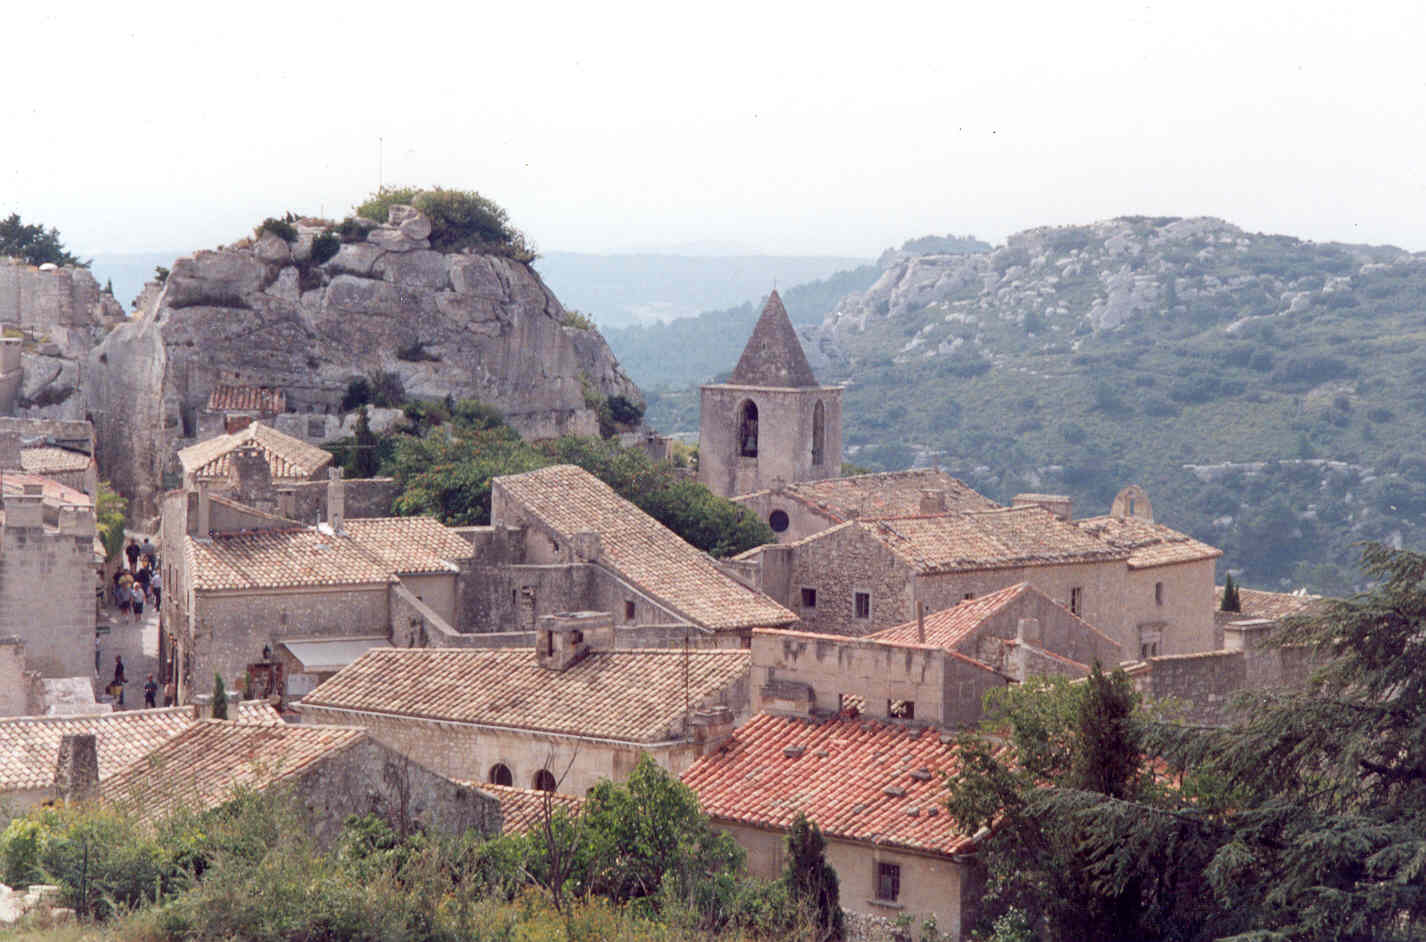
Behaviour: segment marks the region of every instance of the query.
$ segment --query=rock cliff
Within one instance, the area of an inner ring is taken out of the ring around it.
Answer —
[[[313,244],[327,229],[299,223],[291,242],[272,233],[176,260],[165,285],[145,292],[137,317],[113,331],[91,354],[85,401],[95,420],[101,468],[146,511],[173,466],[174,451],[191,441],[211,391],[220,383],[278,387],[285,392],[289,411],[323,417],[336,414],[350,381],[386,372],[397,376],[408,398],[475,398],[498,407],[527,438],[598,433],[597,415],[591,405],[617,394],[641,402],[638,390],[619,367],[600,335],[571,318],[529,265],[495,254],[434,252],[429,246],[430,223],[410,207],[393,207],[390,224],[364,223],[366,231],[347,231],[335,255],[319,263],[313,259]]]

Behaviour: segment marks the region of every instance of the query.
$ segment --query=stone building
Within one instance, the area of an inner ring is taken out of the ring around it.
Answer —
[[[493,479],[491,526],[466,531],[475,544],[479,588],[467,596],[467,622],[531,632],[540,615],[582,609],[609,612],[622,631],[636,629],[650,647],[668,643],[731,647],[746,646],[753,628],[794,624],[795,614],[743,582],[586,471],[574,466],[560,465]]]
[[[268,483],[273,486],[318,480],[323,478],[332,460],[332,453],[257,422],[251,422],[236,432],[225,433],[180,450],[178,458],[182,471],[184,488],[191,488],[202,482],[228,481],[235,461],[256,454],[266,466]]]
[[[17,812],[55,798],[56,761],[63,738],[70,735],[92,735],[97,739],[98,773],[101,782],[135,763],[173,737],[199,721],[195,706],[187,706],[78,716],[32,716],[0,719],[0,800]],[[281,724],[281,719],[266,701],[239,702],[232,711],[235,721],[251,724]]]
[[[702,386],[700,403],[699,480],[721,497],[746,494],[769,488],[776,483],[815,480],[839,476],[842,462],[841,387],[819,387],[777,291],[773,291],[729,381]]]
[[[534,650],[373,649],[303,698],[297,708],[304,723],[361,726],[388,747],[451,779],[554,790],[581,796],[600,779],[623,780],[644,753],[675,775],[685,770],[702,749],[710,730],[730,728],[735,718],[747,712],[749,653],[741,650],[687,649],[613,650],[614,627],[604,613],[575,613],[543,618]]]
[[[401,834],[418,827],[448,834],[462,834],[471,829],[489,837],[500,833],[500,802],[486,793],[439,776],[376,742],[362,729],[331,726],[301,726],[205,720],[190,725],[114,775],[100,781],[100,799],[125,809],[142,822],[153,823],[179,810],[199,812],[223,806],[241,791],[261,792],[286,787],[307,817],[319,844],[332,845],[348,816],[372,813],[384,818]]]
[[[44,677],[93,676],[93,645],[96,620],[95,596],[98,566],[103,560],[102,547],[96,548],[96,521],[92,499],[77,490],[40,476],[0,472],[2,508],[0,512],[0,635],[14,635],[24,642],[29,669]]]
[[[88,421],[67,421],[47,419],[0,417],[0,473],[16,472],[44,477],[79,491],[93,498],[98,493],[98,473],[94,457],[94,428]]]
[[[283,390],[271,387],[237,384],[219,384],[214,387],[205,406],[197,415],[197,437],[200,442],[220,435],[238,433],[255,422],[271,426],[286,412],[286,397]]]
[[[841,477],[805,482],[781,482],[767,489],[734,498],[735,502],[747,507],[768,523],[782,543],[794,542],[840,524],[855,520],[869,521],[888,518],[997,509],[1000,505],[939,469],[924,468]]]
[[[956,941],[972,919],[981,881],[973,856],[975,839],[959,830],[944,809],[944,774],[956,770],[958,759],[952,737],[931,729],[844,714],[818,717],[760,713],[684,773],[681,780],[695,792],[705,813],[745,849],[750,872],[766,879],[776,878],[784,868],[786,835],[799,811],[819,826],[825,839],[827,862],[838,872],[841,906],[849,912],[874,914],[892,921],[908,915],[913,926],[934,915],[938,930]]]

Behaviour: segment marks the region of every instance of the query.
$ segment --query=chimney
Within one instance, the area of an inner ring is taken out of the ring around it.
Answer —
[[[253,444],[245,444],[234,450],[229,457],[229,480],[240,499],[247,503],[266,497],[272,490],[271,467],[263,449]]]
[[[97,796],[99,778],[96,735],[90,734],[66,734],[61,738],[55,775],[55,787],[59,798],[66,803],[74,803],[91,799]]]
[[[1072,518],[1072,511],[1073,499],[1068,495],[1036,494],[1025,493],[1016,495],[1012,498],[1012,507],[1018,508],[1032,506],[1039,506],[1053,514],[1057,518],[1065,522],[1070,522]]]
[[[925,603],[918,600],[916,604],[917,620],[917,636],[918,642],[923,644],[926,642],[925,623]]]
[[[197,516],[197,530],[195,534],[196,539],[205,540],[211,536],[211,505],[209,491],[209,486],[207,482],[199,482],[198,487]]]
[[[582,531],[572,534],[571,541],[576,561],[592,562],[598,560],[602,552],[602,541],[599,533],[594,531]]]
[[[734,726],[734,717],[730,708],[721,705],[695,711],[691,721],[691,732],[697,755],[701,757],[716,751],[731,738]]]
[[[568,670],[595,650],[613,650],[614,642],[613,618],[609,612],[581,611],[542,616],[538,620],[536,635],[537,659],[539,666],[558,671]]]
[[[295,503],[295,493],[294,489],[287,487],[278,490],[278,515],[290,519],[295,519],[296,508]]]
[[[933,515],[945,513],[947,508],[945,490],[937,488],[924,488],[920,491],[919,514],[924,515]]]
[[[21,449],[22,447],[20,434],[13,432],[0,433],[0,469],[11,471],[22,471]]]
[[[345,490],[341,468],[330,468],[327,501],[328,521],[331,528],[335,533],[344,533],[345,505]]]

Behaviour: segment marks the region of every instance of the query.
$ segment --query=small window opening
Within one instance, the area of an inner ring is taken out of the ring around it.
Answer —
[[[890,717],[900,719],[914,719],[914,702],[909,700],[888,700],[887,715]]]
[[[1162,606],[1164,603],[1164,583],[1160,581],[1155,583],[1155,587],[1154,591],[1156,604]]]
[[[1070,589],[1069,606],[1071,612],[1076,615],[1081,615],[1083,606],[1083,591],[1082,587],[1074,587]]]
[[[784,511],[779,509],[772,511],[768,519],[769,527],[776,533],[781,533],[786,531],[791,523],[788,514]]]
[[[812,426],[812,449],[811,460],[813,466],[820,466],[824,464],[825,441],[825,410],[823,404],[819,401],[814,406]]]
[[[510,768],[502,763],[496,763],[490,770],[488,779],[491,784],[505,786],[509,786],[513,785],[513,776]]]
[[[535,775],[533,781],[533,787],[537,790],[552,792],[556,790],[557,784],[554,776],[550,770],[546,769],[540,769]]]
[[[856,592],[854,596],[855,617],[859,619],[870,619],[870,594],[866,592]]]
[[[624,604],[624,615],[625,621],[634,621],[636,614],[636,603],[631,600],[626,600]]]
[[[801,603],[803,608],[816,608],[817,593],[815,588],[809,588],[805,587],[801,589]]]
[[[876,889],[877,899],[894,903],[899,898],[900,882],[900,868],[898,864],[884,863],[877,863],[877,885]]]
[[[974,592],[965,592],[962,597],[962,600],[972,600],[976,597]]]
[[[755,404],[750,400],[745,400],[740,410],[739,446],[741,457],[758,457],[758,410]]]
[[[1141,644],[1140,659],[1143,660],[1158,656],[1158,642],[1145,642]]]

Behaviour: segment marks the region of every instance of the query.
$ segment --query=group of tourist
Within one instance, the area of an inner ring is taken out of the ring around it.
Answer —
[[[128,562],[127,570],[122,566],[114,573],[112,591],[114,604],[121,612],[133,614],[133,622],[141,622],[145,605],[150,603],[156,607],[161,603],[162,577],[159,568],[156,548],[146,536],[141,547],[136,540],[131,540],[124,552]]]

